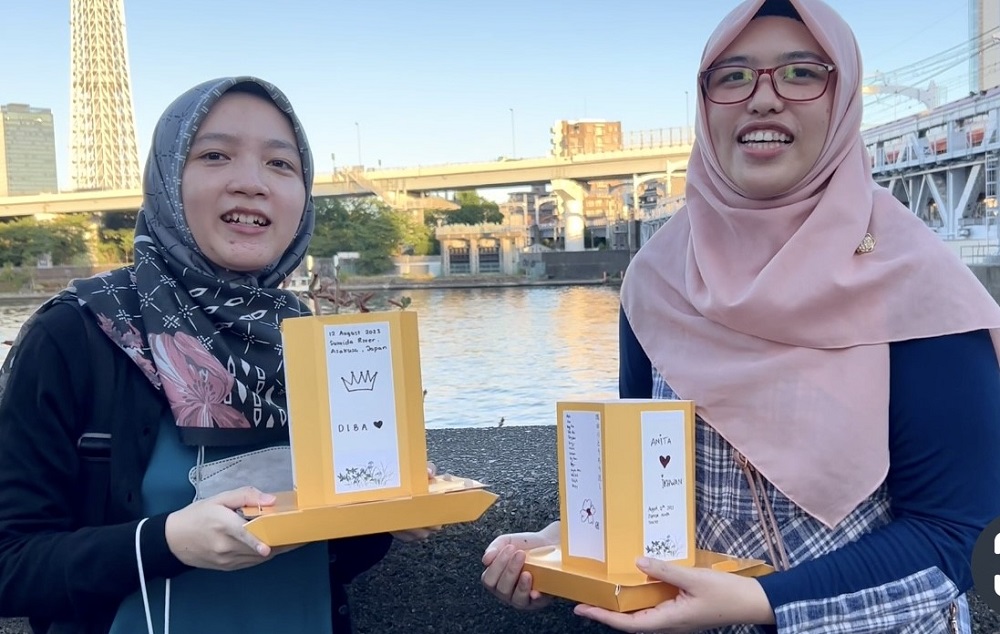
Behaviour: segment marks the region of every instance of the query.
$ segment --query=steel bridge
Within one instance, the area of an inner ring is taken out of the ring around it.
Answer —
[[[1000,89],[995,88],[952,102],[929,111],[868,129],[864,133],[865,142],[872,161],[872,170],[875,181],[886,187],[947,242],[958,249],[967,261],[996,254],[1000,236],[997,232],[998,165],[1000,157]]]

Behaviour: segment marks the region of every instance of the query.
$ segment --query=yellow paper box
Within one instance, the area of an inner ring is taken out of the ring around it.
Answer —
[[[293,468],[297,505],[301,508],[380,500],[426,493],[428,486],[417,320],[415,312],[402,311],[293,318],[282,322],[286,382],[288,393]]]
[[[694,407],[691,401],[639,400],[557,403],[558,447],[562,561],[565,569],[613,576],[625,580],[642,580],[646,577],[635,568],[635,558],[641,554],[683,565],[693,565],[695,559],[694,448]]]
[[[275,506],[242,508],[247,530],[267,544],[275,546],[469,521],[479,518],[497,498],[480,483],[452,475],[437,476],[429,483],[426,467],[426,446],[416,313],[394,312],[307,317],[284,320],[282,327],[294,484],[294,491],[279,492]]]
[[[651,607],[676,595],[676,588],[648,578],[635,567],[635,558],[644,555],[679,565],[706,567],[749,576],[764,575],[772,569],[758,560],[743,560],[695,549],[694,434],[694,405],[691,401],[633,400],[566,402],[557,403],[557,428],[561,532],[560,547],[529,551],[524,569],[532,574],[534,590],[617,611],[629,611]]]

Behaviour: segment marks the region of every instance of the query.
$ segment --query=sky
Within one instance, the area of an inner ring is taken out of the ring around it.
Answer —
[[[201,81],[225,75],[252,74],[273,82],[289,96],[309,136],[319,172],[348,165],[395,167],[492,160],[502,156],[543,156],[549,152],[550,129],[556,120],[590,118],[620,121],[625,133],[693,124],[697,65],[704,43],[720,19],[736,4],[728,0],[281,0],[125,0],[128,53],[140,159],[144,163],[156,119],[176,96]],[[967,95],[968,57],[930,78],[927,69],[970,40],[968,0],[828,0],[854,28],[864,57],[866,74],[895,72],[894,82],[925,87],[931,79],[946,88],[948,101]],[[70,0],[0,0],[0,103],[26,103],[54,111],[59,186],[69,187],[70,95]],[[877,123],[920,111],[920,104],[902,97],[866,98],[866,123]]]

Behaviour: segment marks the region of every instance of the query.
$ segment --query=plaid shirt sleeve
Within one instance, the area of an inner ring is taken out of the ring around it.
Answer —
[[[890,442],[891,462],[887,481],[892,520],[838,549],[759,580],[774,608],[780,630],[791,632],[892,632],[921,621],[944,609],[972,586],[971,551],[984,526],[1000,514],[1000,462],[994,453],[1000,442],[1000,371],[988,332],[981,331],[899,343],[891,345]]]
[[[774,611],[779,633],[820,633],[883,634],[893,632],[912,634],[950,633],[951,605],[955,603],[955,632],[968,632],[970,627],[967,602],[964,596],[959,599],[957,587],[938,569],[930,569],[884,585],[826,599],[798,601],[782,605]],[[926,618],[938,612],[938,618]]]

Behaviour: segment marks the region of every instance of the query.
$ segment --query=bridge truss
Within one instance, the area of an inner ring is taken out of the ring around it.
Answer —
[[[998,164],[1000,160],[1000,89],[995,89],[947,104],[925,113],[866,130],[863,137],[872,160],[872,172],[876,181],[887,188],[944,239],[998,242],[997,232]]]

